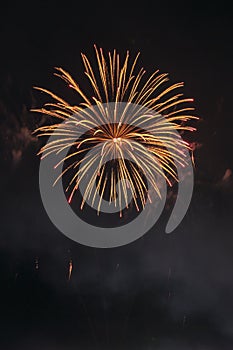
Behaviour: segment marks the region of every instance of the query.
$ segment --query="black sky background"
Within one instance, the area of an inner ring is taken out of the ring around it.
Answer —
[[[16,2],[3,3],[0,13],[1,60],[0,77],[0,155],[1,232],[0,241],[0,349],[8,350],[21,349],[67,350],[80,349],[130,349],[191,350],[216,349],[232,350],[233,346],[233,247],[232,212],[233,206],[232,155],[233,145],[232,70],[233,54],[232,33],[233,13],[229,2],[162,3],[158,2],[126,3],[56,2],[52,1]],[[43,118],[30,112],[31,107],[40,107],[44,101],[43,96],[31,88],[36,85],[49,88],[73,99],[66,87],[53,76],[55,66],[63,67],[78,80],[83,79],[80,51],[94,58],[94,43],[108,51],[115,48],[123,55],[128,49],[133,55],[141,51],[140,63],[150,72],[157,68],[170,74],[171,81],[185,81],[185,95],[194,97],[196,112],[201,118],[197,125],[198,130],[191,138],[201,146],[196,151],[195,187],[191,205],[181,225],[169,236],[164,231],[169,211],[164,212],[157,225],[141,239],[129,245],[107,250],[84,247],[68,239],[53,226],[43,208],[39,194],[38,181],[39,160],[36,154],[42,144],[30,133]],[[73,263],[72,277],[68,280],[69,262]]]

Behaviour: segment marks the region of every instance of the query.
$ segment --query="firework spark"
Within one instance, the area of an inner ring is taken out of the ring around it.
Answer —
[[[183,82],[167,86],[168,74],[160,74],[158,70],[152,73],[149,77],[145,78],[146,70],[137,68],[139,53],[130,64],[130,56],[128,51],[122,63],[116,50],[106,56],[101,49],[95,48],[95,55],[97,63],[97,74],[86,55],[81,54],[86,75],[92,90],[92,97],[85,93],[71,75],[61,68],[56,68],[56,75],[66,82],[70,88],[78,94],[81,101],[76,105],[72,105],[54,93],[43,88],[35,87],[37,89],[49,95],[54,101],[45,104],[42,108],[32,110],[53,117],[58,121],[53,125],[42,126],[37,129],[38,136],[45,136],[56,135],[57,139],[46,144],[39,152],[44,157],[52,153],[59,153],[72,147],[72,151],[62,160],[70,163],[63,170],[55,183],[65,174],[74,169],[75,174],[71,176],[67,190],[70,194],[68,199],[70,203],[75,193],[79,188],[80,182],[84,176],[89,175],[89,182],[85,190],[81,206],[81,210],[87,199],[91,199],[92,204],[98,199],[98,214],[100,210],[102,201],[108,191],[108,200],[119,206],[121,216],[124,203],[128,203],[130,189],[132,199],[138,211],[140,206],[144,207],[147,196],[147,181],[159,195],[159,187],[153,175],[155,173],[161,174],[171,186],[172,181],[178,181],[175,166],[175,161],[185,167],[185,160],[182,153],[176,152],[181,148],[189,148],[188,143],[174,136],[177,131],[194,131],[193,127],[184,125],[189,119],[199,119],[192,115],[193,107],[189,105],[194,99],[183,98],[183,94],[175,92],[183,86]],[[110,117],[110,111],[105,106],[109,103],[114,103],[117,109],[117,103],[127,102],[119,120]],[[141,114],[126,113],[128,106],[133,104],[141,107]],[[92,105],[97,106],[98,112],[94,115],[88,112]],[[82,131],[83,138],[77,139],[77,130]],[[147,169],[148,176],[145,181],[142,169]],[[95,147],[96,152],[90,156],[87,152]],[[105,159],[110,156],[114,161],[106,163]],[[143,113],[144,107],[152,113]],[[165,117],[166,123],[160,118]],[[129,157],[134,161],[128,162]],[[63,127],[59,127],[64,120]],[[56,167],[63,163],[59,162]],[[96,187],[96,178],[98,182]]]

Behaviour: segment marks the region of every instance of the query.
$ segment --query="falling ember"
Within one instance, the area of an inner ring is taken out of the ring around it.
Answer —
[[[68,279],[68,281],[70,281],[72,273],[73,268],[73,264],[72,259],[70,259],[69,264]]]
[[[128,202],[128,187],[130,190],[135,208],[139,211],[140,206],[144,207],[146,202],[147,184],[149,183],[155,192],[160,196],[159,186],[152,174],[156,173],[162,175],[170,186],[173,181],[178,181],[175,164],[185,166],[184,156],[176,150],[183,148],[190,150],[189,146],[182,138],[173,139],[176,132],[193,131],[196,129],[184,124],[189,120],[198,118],[192,115],[193,107],[189,106],[193,99],[183,97],[182,93],[176,91],[184,86],[183,82],[165,86],[169,79],[167,74],[160,74],[158,70],[152,73],[149,77],[145,78],[146,70],[137,68],[139,53],[130,65],[130,55],[128,51],[122,63],[116,50],[105,56],[102,49],[97,49],[95,45],[95,50],[97,62],[97,75],[86,55],[81,54],[86,75],[94,94],[87,96],[70,74],[61,68],[56,68],[56,75],[66,82],[77,94],[82,100],[79,105],[71,105],[61,97],[46,89],[35,87],[39,90],[49,95],[54,101],[45,104],[42,108],[32,110],[57,118],[64,123],[44,126],[37,129],[38,136],[59,136],[56,140],[47,143],[38,153],[46,157],[52,153],[56,154],[64,150],[70,150],[72,145],[75,149],[63,159],[63,164],[66,160],[71,162],[56,179],[55,184],[65,173],[69,174],[69,170],[75,170],[75,174],[71,176],[68,187],[70,193],[68,201],[70,204],[74,194],[77,190],[82,178],[87,175],[92,166],[96,164],[95,170],[89,173],[90,179],[85,191],[80,208],[82,208],[87,199],[91,200],[93,205],[96,199],[96,188],[100,193],[97,205],[99,214],[106,189],[110,187],[109,202],[118,202],[120,216],[122,216],[123,204]],[[108,108],[102,109],[103,103],[126,102],[125,112],[130,104],[145,107],[152,114],[131,115],[130,124],[126,113],[122,113],[119,123],[112,123]],[[90,159],[86,156],[82,157],[84,150],[95,148],[99,151]],[[94,105],[98,107],[95,118],[87,113],[80,113]],[[114,160],[107,172],[105,164],[108,155],[112,155]],[[142,169],[147,169],[150,176],[145,180]],[[81,131],[85,137],[81,139],[77,138],[77,130]],[[117,185],[122,179],[126,179],[122,186]],[[96,181],[97,176],[100,184],[96,187]],[[166,123],[161,120],[160,116],[165,117]],[[133,160],[130,164],[126,163],[129,158]],[[141,125],[135,128],[135,123]]]
[[[189,144],[189,148],[191,152],[191,158],[193,166],[195,167],[195,158],[194,154],[196,150],[202,147],[202,144],[197,142],[193,142]]]
[[[35,269],[38,270],[39,268],[39,260],[36,256],[35,261]]]
[[[184,315],[182,324],[183,328],[185,328],[187,321],[187,317],[188,316]]]

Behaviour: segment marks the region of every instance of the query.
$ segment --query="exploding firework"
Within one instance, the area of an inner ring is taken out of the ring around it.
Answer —
[[[120,216],[123,208],[128,206],[130,196],[137,210],[144,207],[147,198],[151,200],[148,191],[148,183],[160,195],[159,185],[154,174],[161,174],[171,186],[173,181],[178,181],[175,164],[185,165],[184,155],[179,149],[189,149],[188,143],[176,137],[177,131],[192,131],[196,129],[185,123],[189,120],[198,118],[192,115],[193,107],[189,105],[194,99],[183,98],[183,94],[175,92],[183,86],[183,82],[167,86],[168,74],[160,74],[158,70],[146,78],[144,68],[138,69],[138,61],[139,53],[130,64],[130,56],[128,51],[122,62],[116,50],[106,56],[101,49],[95,48],[95,55],[98,69],[94,69],[86,55],[81,54],[85,70],[85,74],[92,90],[91,97],[83,91],[71,75],[61,68],[56,68],[56,75],[66,82],[79,96],[81,102],[76,105],[72,105],[54,93],[43,88],[35,87],[39,90],[48,94],[53,101],[45,104],[42,108],[32,110],[55,118],[56,124],[39,127],[35,132],[40,136],[56,135],[57,139],[47,143],[38,153],[44,157],[67,150],[71,150],[55,167],[66,163],[54,184],[62,178],[64,174],[71,174],[69,183],[66,189],[68,193],[68,199],[70,203],[83,178],[88,175],[88,183],[83,194],[81,209],[87,200],[91,200],[92,206],[97,201],[97,212],[100,212],[103,199],[106,199],[120,208]],[[118,114],[117,109],[118,104],[124,102],[124,109]],[[92,106],[96,106],[94,112],[90,113]],[[147,178],[143,175],[146,168]],[[133,107],[137,105],[137,112]],[[94,149],[96,152],[87,152]],[[81,133],[82,137],[77,138]]]

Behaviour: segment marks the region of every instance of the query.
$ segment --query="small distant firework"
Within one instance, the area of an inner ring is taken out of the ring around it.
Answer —
[[[137,68],[139,53],[130,64],[130,56],[128,51],[122,63],[119,55],[115,50],[107,55],[95,46],[95,55],[97,62],[97,74],[86,55],[81,54],[86,76],[90,84],[92,91],[91,95],[85,93],[71,75],[61,68],[56,68],[56,75],[66,82],[70,88],[76,92],[81,100],[77,105],[71,105],[62,98],[47,89],[37,87],[35,88],[49,95],[54,101],[45,104],[43,108],[32,110],[53,117],[58,121],[53,125],[42,126],[37,129],[38,136],[45,136],[56,135],[57,139],[46,144],[39,152],[44,157],[52,153],[57,154],[65,150],[73,149],[62,161],[70,161],[55,182],[73,170],[75,174],[71,176],[67,190],[69,194],[69,203],[78,189],[83,176],[89,175],[90,180],[83,196],[81,207],[82,209],[87,198],[95,202],[96,198],[96,190],[100,193],[97,213],[101,211],[101,204],[108,187],[108,200],[119,206],[121,216],[123,203],[127,203],[128,195],[128,188],[130,188],[133,202],[137,210],[145,205],[147,193],[147,181],[159,195],[159,187],[152,174],[156,172],[162,175],[170,185],[173,181],[178,181],[175,166],[175,161],[184,166],[186,162],[182,155],[176,152],[180,148],[189,149],[189,145],[181,139],[174,138],[174,134],[178,131],[194,131],[193,127],[185,125],[188,120],[197,118],[192,115],[193,107],[189,105],[194,99],[184,98],[182,93],[176,93],[177,89],[183,87],[183,83],[176,83],[169,86],[164,86],[168,79],[168,74],[160,74],[158,70],[145,79],[146,70]],[[128,105],[134,104],[148,109],[152,114],[131,115],[131,120],[127,119],[127,113],[122,113],[120,121],[113,123],[107,108],[103,108],[103,104],[124,102]],[[99,145],[99,150],[92,158],[84,153]],[[99,108],[94,118],[87,110],[94,105]],[[147,168],[149,176],[145,181],[142,170]],[[83,138],[77,140],[77,130],[82,130]],[[107,167],[105,159],[110,155],[113,160]],[[61,121],[65,121],[64,127],[58,129]],[[94,163],[96,165],[95,170],[88,174]],[[165,116],[167,123],[163,122],[159,116]],[[126,162],[129,156],[134,162]],[[85,166],[81,167],[85,159]],[[98,179],[98,183],[96,187],[96,179]]]

